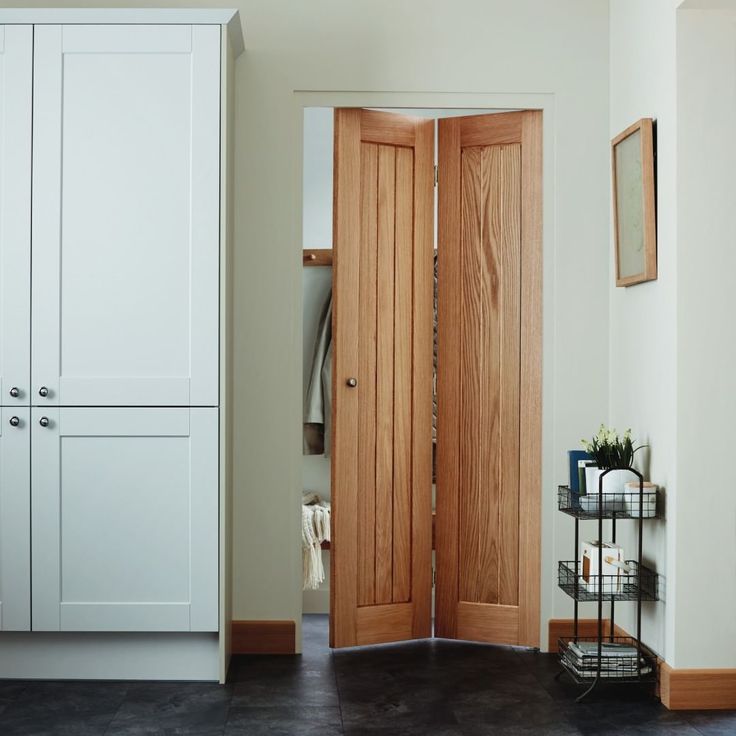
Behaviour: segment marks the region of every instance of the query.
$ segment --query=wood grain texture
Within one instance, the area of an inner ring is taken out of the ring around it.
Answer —
[[[521,351],[520,338],[521,302],[521,149],[518,143],[491,148],[496,154],[492,169],[492,178],[497,188],[493,198],[501,209],[492,220],[493,225],[490,229],[498,240],[498,255],[500,262],[498,311],[500,316],[499,343],[500,347],[499,384],[499,452],[497,473],[498,483],[498,548],[504,552],[499,557],[498,603],[506,605],[519,605],[519,493],[520,369]]]
[[[459,449],[460,489],[459,506],[460,512],[459,537],[459,600],[464,601],[479,601],[480,538],[482,531],[482,517],[481,500],[483,435],[481,397],[483,358],[480,342],[482,330],[482,255],[480,245],[482,234],[481,195],[481,147],[463,148],[461,167],[462,204],[460,248],[461,268],[461,299],[460,320],[455,326],[461,333],[460,372],[460,433],[461,441]],[[443,339],[445,333],[440,333],[439,342]]]
[[[415,143],[415,130],[419,121],[414,118],[400,114],[371,110],[361,110],[361,141],[370,142],[384,145],[414,147]]]
[[[486,146],[519,143],[522,135],[523,112],[494,114],[493,124],[489,126],[488,115],[484,114],[458,118],[460,127],[461,147]]]
[[[459,542],[460,424],[460,360],[461,348],[460,331],[455,327],[461,323],[461,295],[462,281],[461,258],[461,232],[462,228],[460,123],[457,117],[440,120],[438,128],[439,175],[438,198],[438,359],[437,391],[438,395],[436,505],[435,541],[436,569],[435,607],[435,635],[445,638],[455,638],[457,630],[457,605],[459,597]]]
[[[561,639],[571,639],[574,635],[574,623],[573,619],[550,619],[548,622],[548,640],[547,651],[551,653],[558,653],[558,641]],[[597,637],[598,633],[598,619],[579,619],[578,624],[578,637]],[[604,619],[603,624],[603,635],[608,636],[610,632],[610,619]],[[623,637],[629,635],[622,633]],[[615,635],[620,635],[617,631]]]
[[[395,207],[394,316],[393,394],[394,398],[393,435],[393,559],[392,602],[402,602],[411,600],[411,545],[412,397],[412,354],[413,272],[414,246],[413,239],[414,169],[413,150],[408,148],[397,148],[395,172]]]
[[[357,645],[364,645],[405,640],[413,638],[412,623],[412,603],[407,603],[386,604],[359,608],[357,613],[358,619],[358,628]]]
[[[412,578],[411,594],[413,603],[412,635],[418,638],[431,637],[432,575],[432,552],[434,537],[434,516],[432,510],[432,467],[433,459],[432,426],[434,287],[434,120],[416,121],[415,132],[414,169],[413,291],[412,398],[411,532]]]
[[[377,219],[363,214],[377,212],[378,161],[378,148],[376,144],[361,143],[361,225],[359,291],[359,320],[358,324],[359,356],[358,385],[360,389],[358,436],[358,514],[358,605],[372,605],[376,600],[375,596],[376,450],[376,374],[377,296]]]
[[[479,399],[480,425],[468,429],[475,432],[482,444],[478,461],[480,484],[478,505],[474,510],[479,519],[479,549],[477,574],[477,597],[473,601],[494,604],[499,602],[499,561],[507,552],[500,544],[499,512],[501,471],[500,460],[502,444],[505,440],[500,433],[501,373],[502,350],[501,333],[507,326],[502,324],[500,284],[504,242],[503,235],[507,227],[506,216],[500,196],[499,146],[485,146],[480,149],[480,199],[481,225],[480,236],[474,243],[467,243],[468,248],[477,248],[479,252],[480,270],[480,298],[479,302],[480,322],[477,338],[477,352],[475,358],[480,374]]]
[[[331,617],[331,646],[346,646],[430,635],[432,515],[431,502],[432,444],[433,160],[434,140],[432,121],[354,110],[362,122],[357,129],[351,116],[348,125],[336,118],[335,207],[357,207],[358,215],[335,213],[335,227],[344,227],[336,253],[334,287],[336,304],[358,303],[347,354],[357,348],[357,364],[349,373],[337,367],[352,366],[338,337],[334,340],[336,397],[334,411],[335,442],[333,454],[333,555],[344,563],[340,573],[331,575],[331,608],[340,618]],[[345,528],[354,531],[353,554],[344,555]],[[337,158],[341,154],[359,157],[349,168]],[[356,458],[336,457],[351,446],[356,446]],[[336,442],[345,432],[355,432],[357,440]],[[355,389],[344,386],[348,376],[359,377]],[[344,306],[334,318],[341,324],[344,339],[348,327],[341,322]],[[357,492],[343,486],[348,478],[355,478]],[[351,145],[340,143],[343,136],[351,135]],[[357,398],[356,417],[350,402]],[[353,572],[347,571],[347,560],[352,560]]]
[[[303,254],[303,267],[331,267],[333,263],[333,254],[332,249],[304,249]]]
[[[541,429],[541,112],[524,112],[441,120],[439,124],[439,367],[438,376],[437,549],[436,632],[443,637],[465,637],[470,619],[473,636],[495,641],[537,646],[539,638],[539,610]]]
[[[375,544],[376,566],[376,604],[392,602],[393,584],[393,525],[394,395],[394,345],[395,247],[395,170],[396,148],[381,144],[378,148],[378,222],[377,321],[376,456],[376,537]]]
[[[291,620],[249,620],[243,621],[233,620],[231,630],[231,645],[233,654],[262,654],[267,655],[282,654],[293,655],[296,651],[296,631],[295,622]]]
[[[542,270],[542,201],[543,171],[542,146],[543,122],[541,110],[524,111],[522,122],[521,181],[521,265],[523,304],[521,324],[520,414],[519,539],[519,644],[532,647],[539,647],[540,629],[542,456],[542,297],[543,293]]]
[[[518,607],[460,601],[458,605],[457,620],[457,638],[473,641],[492,642],[499,644],[517,644],[519,636],[518,625],[519,620]]]
[[[663,662],[660,666],[660,695],[663,705],[671,710],[727,710],[736,709],[736,669],[675,669]]]
[[[359,320],[359,295],[358,284],[360,263],[359,250],[355,246],[361,230],[360,207],[361,150],[360,143],[360,110],[336,109],[334,127],[335,144],[334,171],[333,243],[334,249],[333,300],[333,423],[331,476],[332,498],[332,532],[330,594],[330,646],[352,646],[356,640],[357,583],[358,559],[357,548],[358,430],[358,393],[345,386],[345,377],[358,375],[359,363],[358,331],[354,328]]]

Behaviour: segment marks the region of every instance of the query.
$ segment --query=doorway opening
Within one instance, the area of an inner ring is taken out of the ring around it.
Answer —
[[[537,646],[539,630],[539,491],[541,431],[541,313],[541,111],[304,108],[303,275],[305,433],[303,465],[305,614],[332,613],[330,643],[338,647],[426,637],[437,636]],[[332,503],[332,526],[323,524]]]

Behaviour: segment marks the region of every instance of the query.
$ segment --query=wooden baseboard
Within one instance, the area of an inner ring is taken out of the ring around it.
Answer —
[[[663,704],[670,710],[695,710],[736,709],[736,669],[674,669],[664,661],[660,667],[660,696]]]
[[[232,621],[232,654],[295,654],[296,648],[296,629],[295,622],[290,620],[275,621]]]
[[[558,652],[558,640],[562,638],[570,638],[574,636],[574,623],[573,619],[550,619],[548,623],[548,652]],[[598,623],[597,619],[579,619],[578,624],[578,635],[582,637],[596,637],[598,634]],[[610,630],[610,620],[604,618],[603,623],[603,635],[608,637]],[[625,632],[619,634],[619,627],[616,625],[616,635],[621,635],[626,636]]]
[[[665,707],[671,710],[725,710],[736,709],[736,669],[674,669],[662,659],[658,657],[658,683],[657,694]],[[573,636],[573,619],[550,619],[548,627],[549,640],[548,651],[556,653],[559,639]],[[597,619],[580,619],[578,632],[581,637],[597,636]],[[613,635],[626,637],[631,635],[616,624]],[[610,628],[610,622],[607,618],[603,623],[603,634],[608,635]]]

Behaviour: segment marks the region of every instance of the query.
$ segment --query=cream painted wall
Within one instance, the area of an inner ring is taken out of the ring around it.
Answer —
[[[301,104],[320,104],[321,91],[353,91],[354,105],[456,107],[486,106],[486,96],[497,107],[522,107],[534,98],[546,104],[544,320],[543,633],[549,617],[571,615],[571,601],[556,588],[556,556],[572,552],[572,521],[555,512],[555,485],[566,480],[566,449],[578,446],[582,431],[597,424],[608,412],[608,97],[608,4],[606,0],[409,0],[312,0],[238,0],[246,31],[246,52],[237,60],[236,103],[235,406],[234,619],[299,619],[301,611],[300,537],[302,340],[301,335]],[[119,0],[72,0],[68,3],[31,0],[26,6],[119,6]],[[222,5],[221,0],[129,2],[131,6]]]
[[[642,635],[645,642],[672,663],[674,648],[675,585],[674,564],[675,545],[677,414],[676,380],[677,372],[677,336],[676,332],[677,288],[676,148],[675,25],[677,0],[610,0],[610,133],[611,138],[642,117],[656,118],[657,147],[658,280],[627,288],[616,288],[613,237],[609,251],[611,274],[608,283],[610,302],[610,361],[609,420],[619,431],[631,427],[635,436],[650,446],[639,455],[638,466],[650,479],[662,487],[666,502],[666,519],[645,523],[644,560],[665,577],[664,596],[667,602],[643,604]],[[635,524],[619,523],[620,541],[628,555],[635,556]],[[635,630],[634,607],[624,604],[617,607],[617,621],[632,634]]]
[[[736,151],[736,2],[716,4],[732,10],[679,10],[677,28],[677,76],[678,116],[677,144],[678,270],[678,438],[677,565],[675,666],[680,667],[736,668],[736,496],[732,467],[736,403],[733,368],[736,363],[736,340],[734,335],[736,252],[736,224],[734,218]]]

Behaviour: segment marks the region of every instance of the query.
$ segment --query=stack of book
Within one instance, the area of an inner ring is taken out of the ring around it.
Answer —
[[[642,656],[641,660],[641,671],[637,665],[638,654],[636,646],[626,643],[619,643],[603,642],[601,646],[600,678],[629,678],[650,673],[652,668]],[[563,656],[564,663],[580,678],[591,678],[598,675],[598,643],[594,641],[579,642],[569,642]]]

